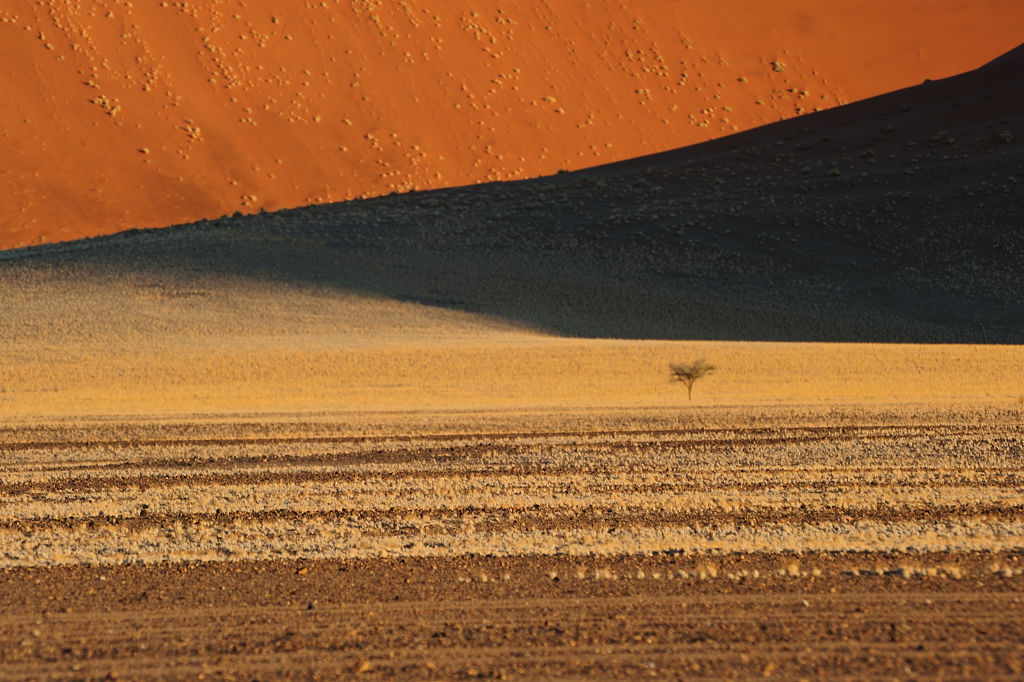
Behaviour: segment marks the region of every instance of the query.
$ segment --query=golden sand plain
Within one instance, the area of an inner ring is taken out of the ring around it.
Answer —
[[[429,312],[425,306],[387,302],[382,318],[397,310],[418,322],[398,331],[317,329],[307,335],[299,324],[292,334],[279,329],[267,334],[168,334],[149,341],[96,338],[73,344],[74,332],[57,339],[20,337],[5,346],[0,375],[0,413],[6,417],[135,414],[207,414],[464,409],[562,409],[622,407],[684,408],[690,405],[846,404],[914,401],[1020,403],[1024,394],[1024,350],[1021,346],[622,340],[561,338],[454,311]],[[697,383],[690,403],[683,385],[670,381],[669,364],[700,358],[717,365],[717,372]]]

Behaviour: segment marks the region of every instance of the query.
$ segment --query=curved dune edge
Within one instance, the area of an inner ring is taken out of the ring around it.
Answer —
[[[1017,45],[1024,30],[1024,9],[1013,0],[866,2],[833,7],[809,0],[775,2],[679,3],[639,0],[613,7],[574,0],[557,4],[525,0],[483,10],[468,3],[320,3],[288,5],[257,0],[230,11],[221,6],[149,3],[78,6],[13,0],[0,9],[0,41],[5,45],[6,89],[19,94],[0,103],[0,195],[0,249],[73,239],[132,228],[178,224],[240,211],[244,213],[402,191],[532,177],[664,151],[976,68]]]

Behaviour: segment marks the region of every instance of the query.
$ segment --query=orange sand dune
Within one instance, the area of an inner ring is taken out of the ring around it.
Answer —
[[[974,68],[1018,45],[1024,32],[1024,5],[1016,0],[862,0],[837,4],[806,0],[707,2],[636,0],[623,4],[530,0],[485,3],[363,0],[289,3],[264,1],[142,3],[5,0],[0,6],[0,74],[6,95],[0,109],[0,249],[107,233],[137,226],[160,226],[216,216],[388,193],[548,174],[667,150]]]

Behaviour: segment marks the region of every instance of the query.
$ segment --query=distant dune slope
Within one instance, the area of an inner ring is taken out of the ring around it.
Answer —
[[[0,278],[9,310],[42,281],[58,287],[42,297],[51,313],[77,299],[93,315],[140,287],[158,297],[211,305],[239,286],[268,300],[355,294],[376,301],[422,305],[430,326],[453,309],[563,335],[592,338],[965,343],[1024,343],[1024,237],[1019,224],[1024,211],[1023,47],[973,72],[674,151],[567,174],[316,206],[0,254]],[[345,317],[339,328],[349,333],[365,328]],[[92,291],[107,285],[122,293],[113,298]],[[389,316],[371,336],[393,328]]]
[[[1021,105],[1024,47],[976,71],[691,147],[597,168],[531,180],[420,192],[45,245],[0,253],[0,412],[13,415],[124,412],[201,412],[557,405],[677,405],[682,394],[666,377],[669,362],[706,357],[724,369],[701,387],[698,400],[736,404],[774,400],[1023,400],[1024,273],[1024,130]],[[883,346],[878,342],[994,345]],[[865,345],[743,342],[870,342]]]
[[[640,0],[617,4],[538,0],[494,3],[353,0],[349,2],[89,2],[6,0],[0,6],[0,81],[5,91],[0,114],[0,249],[109,233],[135,226],[161,226],[242,211],[246,213],[400,191],[527,177],[650,154],[975,68],[1018,43],[1024,33],[1024,5],[1014,0],[922,0],[827,3],[809,0],[707,2]]]

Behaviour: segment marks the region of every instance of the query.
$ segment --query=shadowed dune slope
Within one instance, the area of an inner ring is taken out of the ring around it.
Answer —
[[[348,2],[93,3],[7,0],[0,9],[0,80],[9,96],[0,103],[0,248],[66,240],[123,230],[366,196],[537,176],[665,151],[974,68],[1018,43],[1024,32],[1024,6],[1015,0],[924,0],[823,3],[812,0],[706,2],[637,0],[619,4],[526,0],[492,3],[355,0]]]
[[[1019,220],[1024,204],[1022,48],[978,70],[689,148],[604,167],[532,180],[417,193],[236,218],[10,252],[0,262],[11,305],[24,282],[53,281],[77,288],[127,282],[156,293],[195,296],[229,286],[258,290],[343,292],[455,314],[481,315],[563,335],[604,338],[983,343],[1021,343],[1024,338],[1024,237]]]

